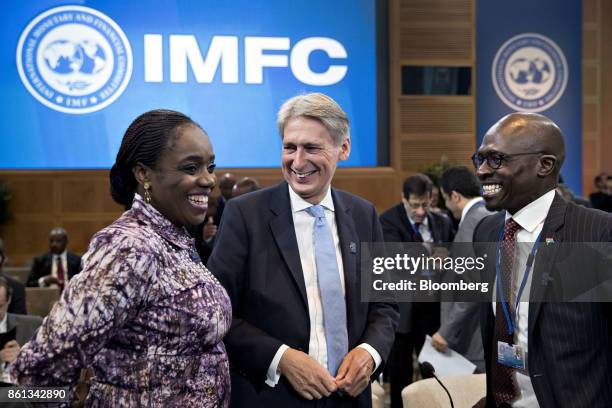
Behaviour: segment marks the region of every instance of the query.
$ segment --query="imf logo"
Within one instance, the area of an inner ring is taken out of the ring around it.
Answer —
[[[34,18],[23,31],[19,40],[16,54],[18,70],[23,84],[34,97],[49,108],[65,113],[80,114],[95,112],[113,103],[124,91],[130,79],[132,71],[132,53],[130,45],[124,33],[114,21],[107,16],[91,8],[79,6],[63,6],[50,9]]]
[[[558,45],[550,39],[542,35],[533,33],[524,33],[511,38],[503,44],[496,54],[492,67],[492,79],[495,90],[502,101],[513,110],[535,112],[543,111],[554,105],[563,94],[568,80],[568,66],[564,55]]]

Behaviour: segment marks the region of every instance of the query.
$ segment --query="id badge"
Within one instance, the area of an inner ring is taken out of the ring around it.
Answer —
[[[511,345],[502,341],[498,341],[498,363],[511,368],[523,370],[525,369],[525,359],[523,349],[518,345]]]

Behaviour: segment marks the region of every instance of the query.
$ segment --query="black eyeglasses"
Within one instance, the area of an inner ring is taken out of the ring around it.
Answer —
[[[542,154],[542,151],[534,152],[530,152],[511,154],[505,154],[492,151],[484,154],[478,153],[474,154],[471,158],[474,165],[476,169],[479,169],[482,164],[486,161],[487,165],[492,169],[498,169],[502,166],[503,162],[507,162],[514,157],[518,156]]]

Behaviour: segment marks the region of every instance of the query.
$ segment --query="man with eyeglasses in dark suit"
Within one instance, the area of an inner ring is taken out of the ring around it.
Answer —
[[[424,243],[428,252],[441,250],[434,245],[452,242],[454,235],[452,221],[447,217],[429,210],[433,185],[429,177],[423,174],[416,174],[404,180],[402,202],[381,214],[380,218],[385,242],[399,242]],[[426,334],[433,335],[440,325],[440,302],[415,303],[399,302],[400,319],[386,372],[390,378],[391,388],[391,408],[402,408],[401,390],[412,382],[413,372],[412,356],[414,351],[419,352],[424,344]]]
[[[579,243],[612,242],[612,216],[603,212],[583,207],[567,201],[555,192],[565,154],[563,135],[557,125],[545,116],[531,113],[514,113],[504,117],[489,129],[473,159],[480,180],[487,209],[500,212],[483,219],[475,229],[474,243],[495,243],[496,251],[486,261],[481,279],[492,283],[495,303],[481,303],[481,326],[487,378],[486,407],[533,407],[552,408],[579,407],[602,408],[612,406],[612,308],[610,303],[564,302],[545,302],[531,296],[523,297],[521,293],[552,294],[564,282],[548,276],[559,264],[559,251],[549,252],[558,243]],[[572,270],[572,275],[585,276],[589,271]],[[507,355],[514,355],[515,359],[507,360]]]

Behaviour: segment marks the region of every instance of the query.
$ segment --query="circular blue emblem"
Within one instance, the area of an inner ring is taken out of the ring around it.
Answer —
[[[549,38],[535,33],[524,33],[508,39],[499,49],[494,59],[492,67],[492,81],[496,92],[502,101],[511,108],[518,111],[537,112],[543,111],[554,105],[564,93],[568,78],[568,68],[565,56],[557,44]]]
[[[35,98],[47,107],[64,113],[77,114],[91,113],[104,108],[114,102],[124,91],[131,77],[132,69],[132,51],[126,36],[118,25],[106,15],[92,8],[80,6],[61,6],[45,11],[32,20],[21,34],[18,44],[16,55],[18,71],[24,85]]]

